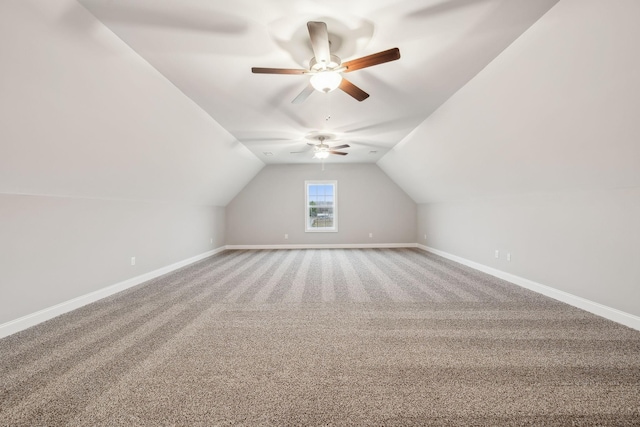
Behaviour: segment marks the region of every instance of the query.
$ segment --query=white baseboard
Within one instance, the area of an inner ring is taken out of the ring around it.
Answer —
[[[542,284],[472,261],[450,254],[446,252],[419,244],[417,244],[417,247],[426,251],[443,257],[499,278],[522,287],[576,307],[613,321],[640,331],[640,317],[606,306]]]
[[[331,249],[376,248],[415,248],[417,243],[374,243],[372,244],[289,244],[267,245],[227,245],[226,248],[230,250],[248,250],[285,249]]]
[[[165,274],[214,255],[226,249],[224,246],[161,268],[132,278],[98,290],[72,299],[5,323],[0,325],[0,338],[10,335],[65,313],[132,287]]]
[[[314,249],[347,248],[419,248],[499,278],[522,287],[555,299],[640,331],[640,317],[603,305],[503,271],[436,249],[414,243],[403,243],[401,244],[328,244],[306,245],[302,244],[280,245],[227,245],[170,265],[101,289],[22,317],[0,325],[0,338],[10,335],[55,317],[155,278],[214,255],[226,249],[232,250],[249,249]]]

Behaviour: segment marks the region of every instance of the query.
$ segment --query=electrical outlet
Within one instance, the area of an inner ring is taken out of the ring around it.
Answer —
[[[426,240],[427,239],[427,235],[425,233],[424,235],[424,239]]]
[[[210,240],[210,244],[213,244],[213,239],[211,236]]]
[[[369,238],[372,238],[373,237],[373,233],[370,232],[369,234]]]
[[[506,255],[507,262],[508,260],[510,263],[511,259],[511,255],[512,254],[508,253]]]
[[[284,238],[285,240],[288,239],[288,234],[284,234]]]
[[[136,259],[135,257],[131,257],[131,260],[130,261],[132,266],[134,266],[136,263]]]
[[[495,258],[497,258],[498,260],[499,256],[499,250],[495,250]]]

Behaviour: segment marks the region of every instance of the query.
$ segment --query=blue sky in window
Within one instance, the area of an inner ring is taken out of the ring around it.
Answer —
[[[330,184],[309,184],[308,186],[309,202],[314,202],[316,205],[321,204],[333,204],[334,200],[334,186]]]

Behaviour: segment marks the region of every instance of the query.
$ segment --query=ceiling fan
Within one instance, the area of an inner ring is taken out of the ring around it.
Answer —
[[[323,135],[311,136],[310,138],[319,141],[318,143],[314,143],[308,142],[307,144],[313,147],[313,151],[314,153],[313,158],[322,159],[328,158],[330,154],[345,156],[349,153],[335,150],[339,150],[351,147],[347,144],[344,144],[332,147],[325,143],[326,140],[331,139],[331,136]],[[291,152],[291,154],[303,153],[305,151]]]
[[[301,103],[315,90],[327,93],[338,88],[359,101],[365,100],[370,95],[343,77],[341,74],[399,59],[400,53],[398,48],[394,48],[342,63],[340,58],[331,54],[330,49],[329,36],[326,23],[310,21],[307,25],[311,41],[312,48],[315,56],[310,60],[309,69],[290,69],[253,67],[251,72],[261,74],[303,74],[311,76],[308,86],[291,102],[295,104]]]

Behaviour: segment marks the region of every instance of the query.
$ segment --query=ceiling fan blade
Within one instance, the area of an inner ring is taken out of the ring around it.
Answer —
[[[360,102],[364,100],[370,96],[361,89],[353,84],[349,81],[347,79],[343,78],[339,87],[343,91],[351,96]]]
[[[400,52],[398,48],[394,48],[385,51],[379,52],[374,54],[348,61],[341,65],[346,69],[342,72],[346,72],[345,73],[372,66],[396,60],[400,58]]]
[[[331,147],[332,150],[348,148],[351,146],[347,144],[344,144],[342,145]]]
[[[292,101],[293,104],[300,104],[306,100],[310,95],[315,90],[311,84],[308,84]]]
[[[265,74],[304,74],[309,71],[302,69],[290,69],[274,68],[252,67],[252,73]]]
[[[333,151],[329,151],[329,153],[339,155],[344,155],[342,156],[349,154],[345,152]]]
[[[327,23],[310,21],[307,24],[308,29],[315,58],[318,64],[324,63],[328,64],[330,61],[330,49],[328,32],[326,24]]]

